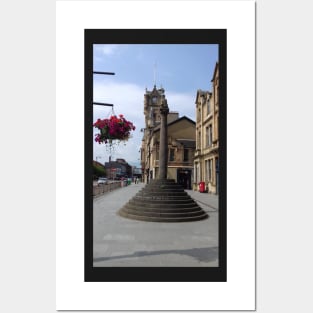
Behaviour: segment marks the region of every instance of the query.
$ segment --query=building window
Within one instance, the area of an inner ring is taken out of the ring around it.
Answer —
[[[169,161],[174,161],[174,151],[175,153],[174,149],[170,148],[172,149],[169,149]]]
[[[210,100],[208,97],[207,104],[207,115],[209,115],[211,113]]]
[[[183,161],[186,162],[189,160],[189,150],[188,149],[184,149],[184,154]]]
[[[200,163],[198,163],[197,170],[197,176],[199,183],[201,180],[201,170]]]
[[[201,147],[201,133],[199,130],[198,134],[197,145],[197,149],[199,149],[200,151]]]
[[[206,127],[206,147],[208,147],[212,146],[212,125],[208,125],[210,126]]]
[[[208,133],[209,131],[208,138],[208,145],[211,146],[212,146],[212,125],[209,125],[209,128]]]
[[[157,145],[155,146],[156,156],[156,160],[159,160],[159,146]]]
[[[207,177],[205,177],[208,182],[213,182],[213,159],[210,159],[205,161],[205,176]]]
[[[212,181],[212,177],[213,177],[212,173],[213,165],[213,161],[211,158],[208,163],[208,178],[210,182]]]
[[[209,161],[207,160],[205,160],[205,180],[208,181],[209,181]]]

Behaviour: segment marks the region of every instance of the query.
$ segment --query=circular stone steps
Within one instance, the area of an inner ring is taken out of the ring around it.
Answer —
[[[197,204],[184,190],[182,186],[177,184],[174,180],[153,180],[141,190],[117,212],[118,214],[123,217],[137,220],[155,222],[186,222],[202,220],[208,218],[208,214],[205,212]]]

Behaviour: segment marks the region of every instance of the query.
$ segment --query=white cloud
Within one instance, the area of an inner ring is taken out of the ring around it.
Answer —
[[[111,155],[113,161],[117,158],[123,158],[132,165],[140,166],[140,155],[139,150],[141,146],[142,135],[143,135],[140,129],[145,127],[144,122],[144,116],[143,112],[144,108],[144,98],[145,88],[146,87],[128,83],[105,83],[100,81],[96,81],[94,87],[94,102],[110,103],[114,104],[114,112],[116,115],[123,114],[127,120],[133,122],[136,127],[132,137],[124,144],[122,143],[113,150]],[[194,120],[195,112],[195,100],[196,94],[188,94],[180,93],[170,92],[165,91],[166,96],[170,110],[179,112],[180,117],[184,116],[184,115]],[[109,161],[110,152],[104,144],[94,143],[94,158],[101,156],[101,159],[97,159],[102,163]],[[107,118],[111,115],[112,109],[108,107],[94,105],[94,113],[93,120]],[[97,133],[96,129],[93,133]]]
[[[188,93],[178,93],[172,92],[168,91],[170,92],[166,92],[166,96],[168,104],[169,107],[171,111],[174,111],[179,112],[179,117],[186,116],[194,121],[195,119],[195,106],[196,90],[194,94]]]
[[[119,46],[120,45],[112,44],[108,44],[106,45],[95,45],[95,47],[96,51],[101,53],[102,54],[107,56],[109,55],[113,55],[117,50]]]

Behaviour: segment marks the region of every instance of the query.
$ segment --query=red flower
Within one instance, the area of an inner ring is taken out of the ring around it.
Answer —
[[[107,143],[109,139],[110,140],[126,140],[129,138],[131,130],[135,130],[135,127],[132,122],[126,120],[122,114],[120,114],[118,119],[115,115],[112,116],[108,119],[102,119],[104,120],[99,119],[92,125],[101,131],[97,134],[96,135],[95,141],[99,143]]]

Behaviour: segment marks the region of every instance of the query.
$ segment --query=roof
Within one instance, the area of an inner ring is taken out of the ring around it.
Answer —
[[[192,120],[189,118],[185,116],[182,117],[177,119],[169,123],[167,123],[167,126],[170,126],[180,122],[183,120],[185,120],[195,125],[196,123]],[[154,128],[154,132],[156,132],[160,130],[160,125],[159,125]]]
[[[198,89],[197,92],[195,102],[197,105],[198,99],[199,97],[203,97],[207,94],[210,94],[210,92],[206,90],[204,90]]]

